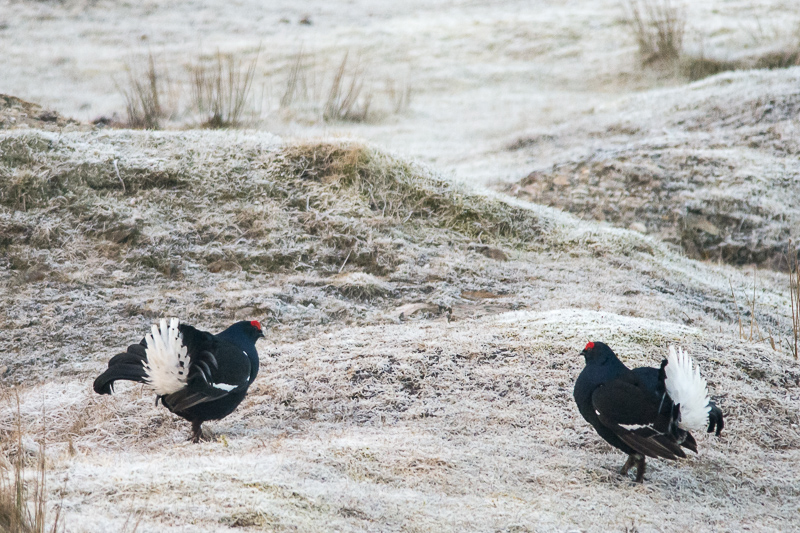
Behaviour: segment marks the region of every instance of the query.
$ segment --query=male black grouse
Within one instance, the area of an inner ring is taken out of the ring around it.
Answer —
[[[645,457],[675,459],[687,457],[681,447],[697,452],[697,444],[690,431],[716,432],[718,437],[724,426],[723,413],[708,399],[706,381],[699,375],[699,368],[693,369],[693,359],[683,351],[670,346],[668,358],[662,361],[660,369],[644,367],[630,370],[622,363],[608,346],[600,342],[589,342],[581,353],[585,358],[586,365],[576,381],[574,389],[574,397],[581,414],[606,441],[630,456],[620,471],[624,476],[633,465],[637,468],[636,482],[642,482],[645,471]]]
[[[201,425],[204,421],[221,419],[233,412],[244,398],[259,370],[259,360],[255,344],[264,335],[258,321],[239,321],[216,335],[180,323],[176,317],[169,320],[162,319],[140,343],[129,346],[126,351],[111,358],[107,370],[94,381],[94,391],[99,394],[111,394],[115,380],[126,380],[144,383],[155,392],[159,401],[172,412],[192,423],[191,441],[197,443],[202,435]]]

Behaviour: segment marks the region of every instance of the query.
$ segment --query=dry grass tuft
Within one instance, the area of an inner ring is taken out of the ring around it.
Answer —
[[[293,60],[288,77],[285,83],[285,87],[280,99],[279,104],[282,109],[288,109],[297,103],[306,102],[311,99],[310,91],[313,89],[314,80],[309,80],[309,72],[313,70],[308,65],[310,59],[301,48]]]
[[[137,129],[164,129],[168,121],[182,117],[188,121],[197,119],[201,127],[217,129],[241,127],[247,123],[247,117],[255,121],[262,111],[254,104],[253,87],[261,49],[249,60],[243,52],[225,54],[218,52],[210,57],[200,56],[188,66],[188,80],[174,80],[169,77],[166,68],[158,64],[153,54],[148,54],[145,65],[135,66],[131,63],[126,67],[128,74],[125,86],[117,84],[124,97],[128,119],[124,126]],[[375,79],[369,76],[369,70],[363,61],[346,52],[334,70],[323,67],[331,64],[326,61],[317,67],[314,56],[301,49],[291,60],[277,104],[284,119],[312,122],[329,122],[333,121],[364,122],[407,111],[411,103],[412,90],[408,81],[400,83],[393,78],[386,78],[384,90],[374,90]],[[260,98],[271,108],[271,97],[262,92]]]
[[[284,160],[292,173],[304,178],[354,187],[373,212],[405,222],[412,220],[425,220],[439,226],[456,230],[472,236],[495,240],[508,238],[532,243],[540,240],[545,229],[539,225],[539,221],[526,210],[506,203],[472,194],[451,182],[436,177],[419,167],[356,144],[323,144],[297,144],[288,148]]]
[[[240,126],[250,104],[250,95],[259,55],[260,49],[253,59],[248,61],[234,54],[223,54],[219,52],[209,61],[200,60],[190,67],[191,75],[191,91],[192,107],[204,117],[203,126],[210,128],[227,128]]]
[[[46,487],[46,459],[44,442],[40,443],[36,454],[37,458],[36,469],[32,480],[27,479],[26,468],[26,455],[23,439],[22,419],[19,408],[20,401],[17,396],[16,423],[16,440],[12,456],[4,464],[0,462],[0,530],[9,533],[44,533],[48,531],[55,533],[59,530],[60,507],[56,507],[52,515],[48,517],[48,503]],[[51,521],[51,528],[47,527],[47,521]],[[8,441],[13,440],[13,435]]]
[[[209,128],[228,128],[242,125],[244,117],[252,109],[251,91],[259,56],[258,51],[253,59],[248,61],[236,54],[223,54],[218,52],[211,58],[200,58],[189,67],[190,77],[189,81],[191,100],[187,110],[191,113],[199,113],[202,117],[202,126]],[[166,68],[157,64],[151,52],[144,67],[129,62],[127,66],[127,81],[125,86],[117,85],[125,100],[127,121],[124,126],[136,129],[162,129],[168,121],[172,119],[181,105],[181,85],[170,77]]]
[[[702,53],[698,55],[684,54],[679,60],[679,70],[688,80],[695,81],[724,72],[730,71],[756,69],[765,69],[769,70],[787,68],[800,65],[800,49],[795,44],[781,50],[771,51],[752,57],[734,60],[709,57]]]
[[[777,346],[773,335],[770,331],[766,330],[766,334],[763,334],[757,319],[757,291],[758,283],[757,268],[754,264],[753,273],[753,287],[752,298],[746,295],[746,308],[749,315],[749,326],[743,322],[738,301],[731,281],[729,280],[732,298],[736,311],[736,315],[738,327],[738,339],[750,342],[762,342],[767,341],[773,350],[777,350]]]
[[[798,252],[793,245],[793,241],[789,241],[787,258],[789,270],[791,313],[793,338],[793,343],[789,342],[790,351],[795,359],[798,359],[798,347],[800,347],[800,261],[798,261]]]
[[[135,66],[130,62],[126,65],[127,77],[127,86],[117,86],[122,93],[125,100],[127,119],[126,126],[130,128],[156,130],[163,126],[163,122],[169,119],[172,114],[167,104],[174,102],[174,91],[172,83],[165,68],[157,67],[154,55],[149,53],[145,69]]]
[[[665,61],[670,62],[675,61],[681,57],[683,49],[683,42],[686,25],[686,18],[685,9],[669,0],[627,0],[626,6],[629,16],[629,24],[637,41],[642,61],[644,65]]]
[[[387,78],[382,89],[375,89],[377,84],[366,63],[360,57],[354,61],[349,51],[345,53],[337,68],[332,72],[318,67],[314,57],[301,49],[292,59],[280,98],[279,105],[286,118],[316,121],[336,121],[359,122],[375,121],[382,117],[406,112],[411,104],[412,90],[409,81],[399,82],[394,78]]]
[[[730,59],[707,56],[702,48],[699,53],[687,53],[683,46],[686,34],[686,8],[679,0],[625,0],[625,7],[629,26],[637,42],[642,65],[647,66],[669,67],[670,71],[691,81],[695,81],[727,71],[758,69],[774,69],[787,68],[800,65],[800,45],[797,38],[780,47],[753,56],[736,59]]]
[[[691,81],[695,81],[724,72],[736,70],[743,68],[741,62],[708,57],[703,54],[696,56],[686,54],[680,59],[680,70],[683,75]]]
[[[323,110],[323,120],[328,121],[339,121],[364,122],[369,118],[370,106],[373,98],[373,94],[366,82],[364,70],[357,60],[354,66],[348,66],[349,52],[346,52],[333,78]]]
[[[377,277],[363,272],[352,272],[333,277],[333,286],[346,297],[361,300],[368,300],[391,293],[392,285]]]
[[[787,68],[800,65],[800,46],[794,45],[785,48],[781,50],[777,50],[765,53],[759,56],[754,60],[751,68],[762,69],[770,69],[768,70]]]

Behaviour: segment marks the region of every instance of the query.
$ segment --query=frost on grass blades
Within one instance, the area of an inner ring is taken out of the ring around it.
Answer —
[[[645,525],[669,523],[689,531],[698,524],[784,528],[797,524],[794,486],[800,437],[785,417],[798,410],[796,396],[786,393],[798,371],[794,359],[761,343],[744,343],[730,334],[735,310],[727,281],[752,292],[752,276],[730,267],[690,260],[650,237],[581,219],[553,209],[453,184],[432,169],[358,142],[283,142],[268,133],[195,130],[175,132],[115,131],[61,134],[15,130],[0,133],[0,210],[0,275],[11,290],[0,291],[0,344],[12,339],[11,350],[0,349],[3,384],[19,385],[23,427],[35,427],[43,401],[47,407],[52,476],[69,475],[62,513],[70,528],[119,530],[128,512],[143,511],[141,529],[161,531],[189,526],[210,531],[225,523],[277,529],[361,530],[402,523],[409,529],[497,530],[542,523],[545,529],[620,529],[618,515],[639,516]],[[634,490],[617,475],[623,459],[589,436],[568,392],[577,372],[576,351],[589,338],[607,339],[641,366],[661,359],[663,347],[680,343],[702,367],[725,412],[748,413],[748,424],[736,424],[719,439],[697,435],[701,453],[677,465],[654,461],[647,476],[651,491]],[[259,319],[266,324],[260,371],[241,404],[225,418],[208,425],[219,435],[196,445],[184,443],[189,424],[155,403],[147,387],[127,383],[110,396],[93,394],[86,385],[105,368],[113,350],[139,341],[165,313],[194,319],[216,333],[235,321]],[[758,308],[782,336],[790,335],[785,277],[759,274]],[[590,502],[618,510],[592,517],[574,502]],[[664,504],[663,490],[680,490],[681,509]],[[4,178],[24,173],[33,178],[23,186]],[[411,305],[449,312],[405,312]],[[1,430],[14,416],[1,412]],[[485,255],[485,246],[503,251]]]

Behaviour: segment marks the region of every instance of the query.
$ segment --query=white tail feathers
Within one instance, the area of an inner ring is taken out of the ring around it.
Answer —
[[[694,367],[693,359],[681,348],[676,349],[673,345],[669,347],[668,363],[665,368],[666,376],[665,384],[667,392],[675,404],[680,404],[680,420],[677,425],[682,429],[689,431],[700,431],[706,429],[710,409],[708,393],[706,380],[700,376],[699,367]]]
[[[180,321],[176,318],[171,318],[168,327],[166,319],[161,319],[160,328],[154,324],[150,333],[145,338],[147,345],[146,352],[147,362],[143,364],[147,375],[146,381],[158,395],[166,395],[176,392],[185,387],[188,373],[190,360],[187,354],[187,347],[183,345],[182,336],[178,328]]]

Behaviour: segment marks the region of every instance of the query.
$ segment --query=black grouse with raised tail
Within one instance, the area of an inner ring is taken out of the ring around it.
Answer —
[[[94,381],[94,390],[99,394],[111,394],[115,380],[126,380],[144,383],[154,391],[159,401],[172,412],[192,423],[191,441],[198,442],[202,433],[201,426],[204,421],[221,419],[233,412],[243,400],[259,369],[259,360],[255,344],[264,335],[258,321],[239,321],[216,335],[180,323],[176,317],[168,320],[162,319],[140,343],[129,346],[127,350],[111,358],[107,370]]]
[[[686,458],[683,447],[697,453],[697,443],[689,431],[721,432],[724,426],[723,414],[708,397],[706,382],[695,368],[691,357],[682,350],[670,346],[668,358],[663,360],[660,368],[644,368],[628,369],[606,344],[599,342],[589,342],[581,353],[585,358],[586,365],[576,381],[574,389],[574,397],[581,414],[607,442],[630,455],[621,472],[624,476],[633,465],[637,468],[636,482],[642,482],[645,471],[645,457],[672,459]]]

